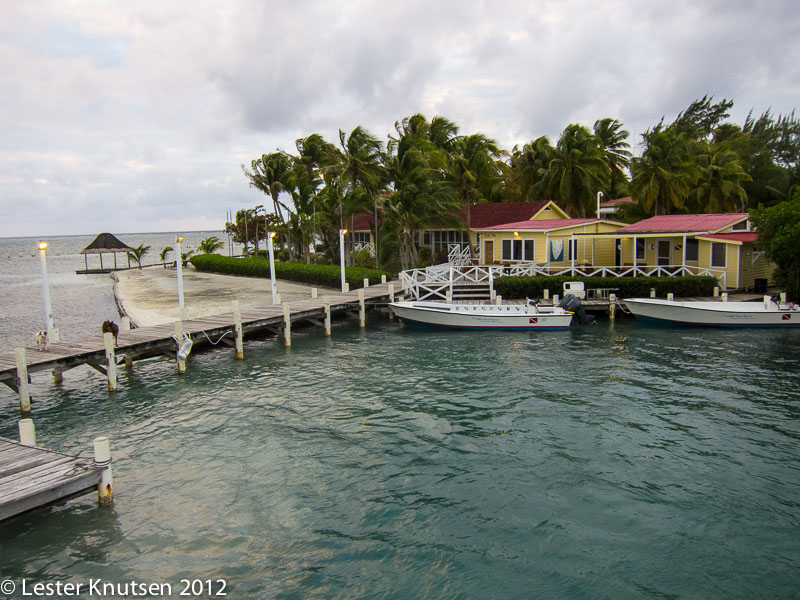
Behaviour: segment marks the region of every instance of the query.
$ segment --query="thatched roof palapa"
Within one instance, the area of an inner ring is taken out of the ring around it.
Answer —
[[[109,233],[102,233],[96,237],[95,240],[80,252],[82,254],[100,254],[110,252],[127,252],[132,249],[126,245],[113,235]]]

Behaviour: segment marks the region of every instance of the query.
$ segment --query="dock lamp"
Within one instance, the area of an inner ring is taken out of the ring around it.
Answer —
[[[59,335],[58,330],[54,328],[53,315],[49,287],[48,275],[46,261],[46,249],[49,244],[45,241],[41,241],[38,245],[41,262],[42,277],[43,295],[46,321],[47,339],[47,345],[59,342]]]
[[[276,287],[275,268],[274,259],[273,238],[276,236],[276,232],[268,232],[267,237],[268,251],[270,266],[271,291],[272,299],[272,304],[275,305],[277,296]]]
[[[177,274],[178,292],[179,310],[179,320],[184,321],[184,314],[185,310],[184,305],[184,295],[182,273],[182,263],[183,261],[181,245],[184,239],[182,236],[177,236],[175,243],[176,264]]]
[[[345,290],[345,258],[344,241],[344,237],[348,231],[347,229],[342,229],[339,231],[340,235],[340,254],[341,276],[341,290],[344,294]]]

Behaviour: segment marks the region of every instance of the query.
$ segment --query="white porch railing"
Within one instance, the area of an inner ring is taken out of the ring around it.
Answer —
[[[368,250],[371,257],[375,257],[375,252],[373,247],[371,243],[368,242],[364,243],[358,242],[353,244],[353,251],[359,251],[364,249]]]
[[[505,276],[558,276],[581,277],[665,277],[688,276],[711,276],[718,279],[721,289],[726,290],[727,273],[723,270],[680,265],[652,266],[625,266],[621,267],[607,266],[556,267],[541,263],[524,263],[511,265],[484,265],[454,266],[447,264],[437,265],[423,269],[414,269],[401,272],[400,277],[403,289],[408,291],[417,300],[447,299],[452,297],[453,285],[461,283],[489,283],[491,292],[493,292],[495,278]]]
[[[467,266],[471,264],[470,249],[468,245],[456,244],[449,244],[448,264],[451,266],[458,267]]]

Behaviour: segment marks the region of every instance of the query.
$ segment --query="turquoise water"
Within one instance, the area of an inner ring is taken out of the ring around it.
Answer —
[[[366,331],[343,322],[327,340],[318,330],[295,331],[290,350],[273,338],[246,342],[246,361],[235,361],[229,349],[196,353],[184,377],[166,360],[144,361],[120,376],[120,391],[109,394],[101,377],[86,370],[67,372],[63,386],[55,386],[45,374],[34,376],[34,416],[40,443],[89,455],[92,437],[109,435],[114,456],[115,503],[99,509],[91,495],[0,523],[0,579],[50,581],[167,582],[178,592],[180,579],[226,579],[228,598],[796,598],[800,571],[800,371],[797,367],[798,331],[730,331],[645,328],[630,320],[542,333],[418,332],[371,313]],[[0,436],[16,437],[17,403],[11,392],[0,392]]]

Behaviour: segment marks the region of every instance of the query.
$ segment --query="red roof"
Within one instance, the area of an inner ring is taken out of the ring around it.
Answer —
[[[612,207],[624,203],[634,203],[632,197],[628,196],[629,197],[624,197],[610,200],[601,202],[600,205],[602,207]]]
[[[756,242],[758,238],[758,232],[737,232],[735,233],[713,234],[705,234],[699,237],[707,238],[718,239],[742,242]]]
[[[529,220],[545,206],[550,201],[537,201],[535,202],[494,203],[473,205],[470,207],[471,229],[483,229],[506,223]],[[462,221],[466,222],[466,213],[462,212]]]
[[[566,219],[528,220],[502,224],[489,227],[483,227],[482,230],[523,230],[527,231],[536,230],[547,230],[565,227],[569,227],[601,222],[603,219],[591,218],[582,218],[578,219]]]
[[[715,214],[685,214],[657,216],[620,228],[618,233],[633,232],[688,232],[713,231],[730,225],[748,217],[748,213],[717,213]]]
[[[353,231],[370,231],[374,223],[374,215],[370,213],[361,213],[354,216],[350,224]],[[347,228],[348,224],[345,225]]]

